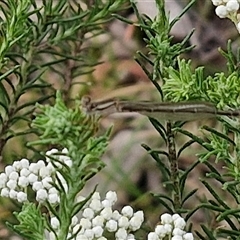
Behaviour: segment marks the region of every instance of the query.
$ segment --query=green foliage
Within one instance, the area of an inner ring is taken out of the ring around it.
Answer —
[[[64,99],[69,101],[71,98],[71,92],[81,81],[76,82],[76,78],[93,71],[94,66],[98,64],[98,60],[93,53],[97,46],[89,44],[95,37],[104,32],[102,24],[112,19],[112,14],[125,8],[125,4],[128,0],[119,0],[97,1],[93,4],[87,1],[63,0],[51,1],[22,0],[18,1],[12,0],[1,1],[0,9],[2,13],[0,35],[0,70],[1,74],[0,81],[0,151],[1,153],[8,140],[20,135],[26,135],[33,131],[29,127],[29,126],[36,103],[52,103],[52,97],[55,96],[55,89],[61,89]],[[20,139],[25,142],[26,138]]]
[[[44,235],[45,221],[44,217],[42,217],[42,214],[39,208],[38,208],[32,203],[25,203],[22,208],[22,211],[19,213],[15,213],[16,217],[19,222],[19,224],[17,225],[13,225],[8,223],[9,228],[10,227],[16,232],[23,237],[29,240],[40,240],[44,239]]]

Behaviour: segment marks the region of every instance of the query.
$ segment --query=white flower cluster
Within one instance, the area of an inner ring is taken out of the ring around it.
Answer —
[[[0,195],[3,197],[8,197],[17,201],[22,202],[27,201],[27,194],[26,188],[31,187],[36,193],[36,201],[40,202],[47,201],[52,204],[59,203],[59,196],[58,192],[56,188],[52,186],[53,178],[56,173],[61,180],[64,187],[66,187],[66,183],[61,174],[57,173],[55,168],[50,161],[50,158],[46,158],[47,164],[42,160],[40,160],[36,163],[31,163],[26,159],[21,159],[20,161],[16,161],[11,165],[6,166],[4,172],[0,174]],[[71,166],[72,162],[66,155],[67,151],[66,148],[62,150],[63,155],[53,155],[60,152],[56,149],[53,149],[45,153],[47,156],[57,158],[59,162],[65,163],[66,165]],[[59,163],[57,166],[61,168],[63,166]]]
[[[235,24],[237,28],[237,29],[240,33],[240,22],[239,5],[240,0],[212,0],[213,5],[217,6],[216,7],[215,11],[216,15],[220,17],[221,18],[228,18],[232,20]]]
[[[126,206],[122,208],[121,212],[111,209],[117,200],[117,196],[115,192],[109,191],[106,195],[105,199],[101,201],[99,192],[94,193],[91,198],[83,208],[82,215],[80,219],[75,216],[72,219],[72,223],[68,238],[72,237],[77,233],[75,237],[70,239],[79,240],[107,240],[107,238],[103,236],[106,232],[115,234],[115,240],[134,240],[135,238],[132,233],[140,228],[144,220],[143,211],[138,211],[134,213],[132,207]],[[60,223],[56,217],[52,217],[51,220],[51,225],[57,232]],[[49,232],[50,240],[55,240],[54,232]],[[80,201],[84,200],[83,197]]]
[[[168,239],[175,240],[192,240],[194,239],[192,233],[186,233],[184,230],[186,223],[184,219],[177,214],[172,215],[165,213],[166,214],[161,215],[161,224],[157,225],[154,232],[150,232],[148,235],[148,240],[162,240],[166,238],[164,237],[168,237]]]

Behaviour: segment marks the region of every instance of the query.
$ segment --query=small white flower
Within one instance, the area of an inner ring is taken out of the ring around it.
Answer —
[[[14,161],[12,165],[17,171],[18,171],[22,169],[22,165],[21,165],[20,161]]]
[[[84,229],[88,229],[91,228],[92,225],[90,220],[89,219],[81,218],[80,223],[80,224]]]
[[[16,201],[17,197],[18,192],[13,189],[11,189],[9,193],[9,197],[12,199],[15,199]]]
[[[161,223],[164,224],[171,224],[173,220],[172,221],[172,216],[170,214],[166,213],[164,214],[162,214],[161,217]]]
[[[144,220],[138,217],[135,216],[131,218],[129,222],[129,228],[133,231],[135,231],[140,228],[143,221]]]
[[[172,232],[173,228],[174,227],[170,224],[164,224],[163,226],[166,231],[167,234],[170,234]]]
[[[71,226],[75,226],[78,222],[79,221],[77,216],[73,216],[71,220]]]
[[[186,240],[194,240],[193,234],[191,233],[187,233],[183,235],[183,239]]]
[[[140,210],[133,214],[133,217],[139,219],[137,220],[143,222],[144,220],[144,215],[143,211]]]
[[[107,240],[107,238],[106,238],[102,236],[103,237],[101,237],[96,240]]]
[[[105,200],[102,201],[101,204],[102,202],[102,206],[103,208],[107,207],[111,207],[112,205],[110,201],[105,199]]]
[[[5,167],[5,172],[7,176],[11,175],[9,174],[16,171],[14,167],[10,165],[9,165]]]
[[[49,194],[58,194],[58,190],[54,187],[52,187],[48,189]]]
[[[6,184],[6,186],[10,189],[15,189],[17,185],[17,181],[15,180],[10,179]]]
[[[29,176],[27,176],[29,183],[32,184],[38,180],[38,176],[33,173],[30,173]]]
[[[1,191],[1,196],[4,197],[9,197],[9,189],[7,188],[3,188]]]
[[[41,189],[43,189],[43,187],[42,182],[38,181],[37,181],[33,183],[32,188],[35,192]]]
[[[89,206],[93,211],[97,212],[100,211],[103,207],[101,201],[98,199],[92,199],[90,203],[89,202]]]
[[[239,4],[237,0],[230,0],[232,1],[228,1],[226,5],[227,11],[232,12],[237,12],[239,8]]]
[[[179,228],[174,228],[172,233],[174,236],[178,235],[179,236],[183,236],[186,232]]]
[[[167,235],[167,231],[164,227],[163,225],[157,225],[155,229],[155,233],[161,238],[163,238]]]
[[[92,240],[94,237],[94,233],[92,229],[86,229],[84,233],[85,236],[90,240]]]
[[[158,234],[154,232],[150,232],[149,234],[148,232],[147,240],[160,240],[158,235],[156,235]]]
[[[51,172],[50,168],[49,168],[45,166],[44,166],[40,168],[39,172],[39,176],[41,176],[43,178],[51,176],[52,172]]]
[[[129,219],[127,217],[123,216],[122,215],[118,221],[118,224],[120,228],[128,228],[129,224]]]
[[[39,170],[39,165],[38,167],[37,163],[31,163],[29,166],[29,171],[32,173],[37,175]]]
[[[46,200],[48,196],[48,195],[47,191],[45,189],[41,189],[37,191],[36,194],[36,199],[38,202],[42,202]]]
[[[18,172],[14,171],[9,174],[9,179],[11,179],[17,181],[19,176]]]
[[[110,191],[106,193],[106,199],[110,201],[112,204],[113,206],[115,204],[117,200],[117,196],[116,192],[112,191]]]
[[[18,180],[18,185],[23,188],[27,187],[29,185],[29,181],[27,177],[25,176],[20,176]]]
[[[59,219],[58,221],[57,217],[52,217],[50,221],[50,223],[53,228],[53,229],[57,230],[59,228],[60,224]]]
[[[91,199],[95,199],[100,200],[101,199],[100,194],[99,192],[94,192],[91,198]]]
[[[49,189],[53,188],[52,184],[53,180],[52,177],[47,177],[43,178],[41,182],[43,183],[41,184],[45,187],[43,188]]]
[[[112,209],[109,207],[105,208],[100,212],[101,217],[102,215],[103,217],[103,218],[107,220],[111,219],[112,215]]]
[[[1,173],[0,176],[0,188],[2,188],[6,186],[6,181],[7,183],[8,178],[6,174],[7,173]]]
[[[21,168],[21,169],[25,168],[28,169],[29,167],[29,160],[24,158],[20,160]]]
[[[26,177],[30,175],[28,174],[32,173],[26,168],[22,168],[20,171],[20,176],[25,176]]]
[[[123,207],[121,211],[122,215],[128,217],[129,218],[133,216],[133,208],[130,206],[126,206],[124,207]]]
[[[104,225],[104,221],[105,219],[101,216],[97,215],[99,216],[96,216],[96,217],[92,219],[92,225],[93,227],[98,226],[99,226],[103,227]]]
[[[110,232],[115,232],[116,231],[118,226],[117,221],[110,219],[111,220],[107,221],[106,225],[106,229]]]
[[[183,218],[179,218],[175,220],[174,219],[174,224],[175,228],[177,228],[184,229],[186,225],[186,223],[184,219]]]
[[[104,229],[100,226],[96,226],[92,228],[93,234],[94,232],[94,237],[96,238],[97,237],[101,237],[103,233]]]
[[[182,217],[178,214],[173,214],[172,217],[173,222],[174,221],[179,218],[180,218]]]
[[[221,6],[217,6],[215,10],[216,15],[220,17],[221,18],[226,18],[228,16],[228,12],[226,6],[220,5]]]
[[[121,215],[117,210],[113,210],[115,211],[112,213],[112,219],[116,220],[120,220],[118,219],[122,216]]]
[[[94,216],[94,212],[91,208],[87,208],[85,209],[84,209],[83,213],[83,217],[88,219],[92,219]]]
[[[127,237],[127,240],[135,240],[135,238],[133,234],[129,234]]]
[[[115,234],[116,239],[126,239],[128,234],[127,233],[127,232],[125,228],[119,228]]]
[[[18,192],[17,195],[17,201],[23,203],[21,202],[26,202],[27,200],[27,194],[23,192]]]
[[[59,195],[56,193],[52,193],[48,195],[48,201],[50,204],[54,204],[59,203],[60,199],[59,200]]]

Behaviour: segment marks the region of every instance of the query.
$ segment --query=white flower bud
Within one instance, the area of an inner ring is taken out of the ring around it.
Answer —
[[[29,171],[37,175],[38,174],[39,168],[37,164],[38,163],[31,163],[29,166]]]
[[[18,185],[23,188],[27,187],[29,185],[29,181],[27,177],[25,176],[20,176],[18,180]]]
[[[183,218],[179,218],[175,220],[174,219],[174,224],[175,228],[177,228],[184,229],[186,225],[186,223],[184,219]]]
[[[43,188],[49,189],[53,188],[52,184],[53,180],[52,177],[47,177],[43,178],[41,182],[43,183],[41,184],[45,187]]]
[[[22,203],[27,201],[27,194],[23,192],[18,192],[17,194],[17,198],[18,202],[21,202]]]
[[[95,238],[98,238],[102,236],[103,232],[104,231],[102,227],[98,226],[96,226],[92,228],[93,233]]]
[[[167,232],[163,225],[157,225],[155,229],[155,233],[161,238],[164,238],[167,234]]]
[[[94,216],[94,211],[90,208],[85,208],[83,212],[83,217],[88,219],[92,219]]]
[[[21,169],[25,168],[28,169],[30,164],[29,165],[29,160],[24,158],[20,160],[21,168]]]
[[[17,181],[15,180],[10,179],[6,184],[7,187],[11,190],[11,189],[15,189],[17,185]]]
[[[150,232],[147,237],[147,240],[159,240],[159,236],[154,232]]]
[[[106,199],[110,201],[112,204],[113,206],[115,204],[117,200],[117,196],[116,192],[112,191],[108,191],[110,192],[107,192],[106,197]]]
[[[182,236],[186,233],[186,232],[179,228],[174,228],[172,233],[175,237],[175,235]]]
[[[186,240],[194,240],[193,234],[191,233],[187,233],[183,235],[183,239]]]
[[[30,184],[32,184],[38,180],[38,176],[32,173],[30,173],[28,177],[27,177]]]
[[[110,220],[106,222],[106,229],[110,232],[115,232],[116,231],[118,226],[117,221],[110,219]]]
[[[102,208],[102,204],[100,200],[98,199],[92,199],[92,200],[89,205],[89,206],[92,210],[96,212],[101,210]]]
[[[35,192],[41,189],[43,189],[43,187],[42,182],[38,181],[37,181],[33,183],[32,188]]]
[[[173,220],[172,221],[172,216],[170,214],[166,213],[164,214],[162,214],[161,217],[161,222],[163,225],[166,224],[171,224]]]
[[[128,228],[129,224],[129,219],[127,217],[123,216],[122,215],[118,221],[118,224],[120,228]]]
[[[14,167],[10,165],[9,165],[5,167],[5,172],[7,176],[9,176],[11,172],[15,172],[16,171]]]
[[[60,199],[59,200],[59,195],[55,193],[52,193],[48,195],[48,201],[50,204],[54,204],[59,203]]]
[[[89,219],[81,218],[80,223],[80,224],[84,229],[88,229],[91,228],[92,225],[90,220]]]
[[[41,189],[37,191],[36,194],[36,200],[39,202],[43,202],[47,199],[48,195],[47,191],[45,189]]]
[[[84,233],[85,236],[89,239],[93,239],[94,238],[94,234],[92,229],[86,229]]]
[[[226,5],[227,11],[232,12],[237,12],[239,8],[239,4],[237,0],[230,0],[232,1],[228,1]]]
[[[220,5],[221,6],[217,6],[215,10],[216,15],[220,17],[221,18],[226,18],[228,16],[228,12],[226,6]]]
[[[115,234],[116,240],[117,238],[120,239],[126,239],[128,234],[127,233],[126,229],[122,228],[119,228]]]
[[[18,192],[12,189],[11,189],[9,193],[9,197],[12,199],[15,199],[16,201],[17,197]]]
[[[25,176],[26,177],[30,175],[28,174],[32,173],[26,168],[22,168],[20,171],[20,176]]]
[[[103,227],[104,225],[104,223],[105,219],[101,216],[97,215],[99,216],[96,216],[96,217],[92,219],[92,226],[94,227],[95,226],[99,226]]]
[[[1,191],[1,196],[4,197],[9,197],[9,189],[7,188],[3,188]]]
[[[121,215],[117,210],[114,210],[113,214],[112,212],[112,219],[117,220],[119,220],[121,216]]]
[[[108,208],[104,208],[100,213],[101,216],[103,216],[103,218],[107,220],[111,219],[112,215],[112,210],[109,206]]]
[[[6,174],[7,173],[1,173],[0,176],[0,188],[1,188],[5,187],[8,180],[8,178]]]
[[[128,217],[129,218],[133,216],[133,208],[130,206],[124,206],[121,211],[122,215]]]
[[[49,168],[45,166],[44,166],[40,168],[39,172],[39,176],[41,176],[43,178],[51,176],[51,172],[52,173],[50,169],[51,168]]]
[[[59,219],[58,221],[57,217],[52,217],[50,221],[50,223],[53,228],[53,229],[57,230],[59,228],[60,224]]]

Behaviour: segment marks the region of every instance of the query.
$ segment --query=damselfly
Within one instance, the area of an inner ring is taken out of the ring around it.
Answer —
[[[115,99],[112,99],[100,101],[92,101],[89,96],[84,96],[82,99],[82,107],[84,111],[88,114],[97,114],[103,116],[115,113],[131,112],[135,112],[151,117],[164,120],[172,120],[177,121],[179,120],[184,121],[199,120],[197,119],[212,118],[218,116],[240,117],[240,109],[234,110],[218,110],[213,104],[206,102],[180,102],[176,103],[170,102],[161,102],[135,101],[127,101]]]

